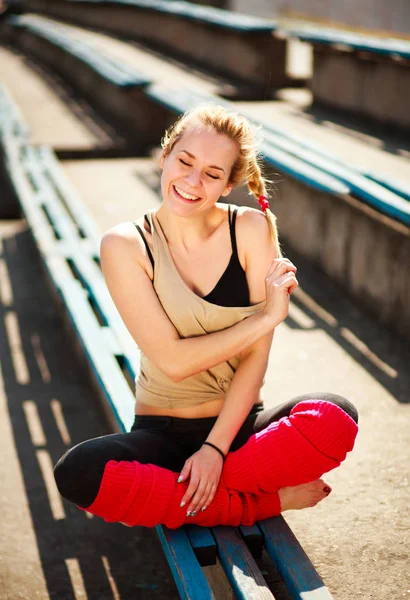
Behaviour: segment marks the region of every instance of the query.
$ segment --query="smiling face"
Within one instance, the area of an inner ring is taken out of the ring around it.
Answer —
[[[227,196],[232,188],[229,179],[233,165],[237,157],[238,149],[237,143],[224,134],[220,134],[209,128],[191,126],[184,133],[167,156],[161,155],[160,164],[162,169],[161,186],[164,201],[174,214],[181,216],[187,216],[213,207],[221,196]]]

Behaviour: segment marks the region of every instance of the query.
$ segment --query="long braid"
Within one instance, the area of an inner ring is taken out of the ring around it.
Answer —
[[[250,191],[250,194],[255,196],[257,200],[263,195],[267,199],[266,181],[262,175],[261,168],[256,155],[249,163],[247,177],[247,184]],[[278,257],[281,258],[282,256],[279,239],[277,225],[277,219],[275,214],[271,211],[270,207],[265,207],[263,211],[268,222],[271,237],[277,249]]]

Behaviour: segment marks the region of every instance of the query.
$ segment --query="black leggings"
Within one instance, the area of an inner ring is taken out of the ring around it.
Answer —
[[[105,435],[78,444],[64,454],[55,466],[54,475],[59,491],[64,498],[82,507],[90,506],[97,496],[106,463],[111,460],[120,461],[137,461],[143,464],[153,464],[180,473],[186,460],[200,448],[212,429],[217,417],[190,419],[162,416],[137,415],[130,432]],[[300,396],[273,408],[263,410],[262,406],[254,406],[233,441],[229,451],[235,451],[245,444],[252,435],[262,430],[272,423],[289,414],[293,407],[302,400],[324,400],[337,404],[358,423],[358,413],[353,404],[343,397],[328,393],[313,393]]]

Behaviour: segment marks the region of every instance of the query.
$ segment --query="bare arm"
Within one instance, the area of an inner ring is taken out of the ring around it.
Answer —
[[[274,329],[283,318],[281,311],[260,311],[231,327],[221,331],[197,337],[182,339],[163,309],[155,292],[144,262],[145,249],[138,236],[131,239],[129,233],[117,226],[108,231],[102,238],[101,247],[101,264],[106,283],[112,298],[129,332],[142,351],[169,377],[175,381],[180,381],[199,372],[206,370],[240,354]]]
[[[209,434],[206,440],[216,445],[226,454],[230,448],[231,444],[254,404],[258,400],[264,377],[267,369],[270,349],[274,333],[271,332],[255,344],[242,358],[233,378],[217,420]]]

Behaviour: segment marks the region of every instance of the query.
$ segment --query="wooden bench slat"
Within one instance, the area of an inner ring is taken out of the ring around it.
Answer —
[[[410,205],[408,201],[384,187],[375,182],[368,179],[356,170],[341,163],[338,164],[328,158],[313,154],[311,150],[303,149],[292,141],[277,137],[275,138],[271,135],[268,139],[268,144],[288,153],[303,161],[307,164],[319,169],[324,173],[334,177],[347,187],[352,194],[371,205],[376,207],[386,214],[395,218],[402,222],[410,224]]]
[[[67,178],[61,165],[52,149],[46,146],[42,146],[36,149],[38,154],[41,159],[46,174],[56,190],[59,196],[76,223],[83,232],[87,238],[93,242],[95,246],[97,252],[102,235],[101,232],[86,205],[81,199],[77,190],[73,184]]]
[[[290,28],[287,33],[292,37],[295,37],[303,41],[331,45],[340,44],[358,50],[362,50],[388,56],[399,56],[405,59],[410,59],[410,41],[390,38],[379,37],[341,30],[325,28],[308,28],[301,30]]]
[[[257,523],[264,536],[266,550],[274,563],[278,571],[285,581],[293,600],[332,600],[332,596],[292,531],[282,516],[278,516]]]
[[[205,24],[207,23],[227,29],[231,29],[239,31],[243,33],[273,32],[277,29],[278,25],[277,21],[265,18],[222,9],[215,7],[198,5],[182,0],[175,2],[170,2],[167,0],[111,0],[111,4],[134,6],[135,8],[148,9],[158,13],[166,13]],[[91,3],[103,5],[103,2],[97,2],[94,0],[85,0]],[[138,12],[135,17],[138,18]]]
[[[238,527],[242,536],[252,555],[257,558],[262,554],[264,541],[260,530],[257,525],[247,526],[242,525]]]
[[[136,87],[140,88],[149,84],[151,80],[136,71],[136,69],[124,68],[122,61],[116,60],[111,57],[106,57],[100,50],[96,53],[91,45],[76,37],[71,36],[68,29],[61,25],[57,27],[44,21],[42,22],[29,15],[16,16],[9,17],[5,20],[14,27],[28,30],[32,33],[65,50],[65,51],[88,65],[103,78],[114,83],[118,87],[134,88]]]
[[[182,600],[215,600],[215,597],[207,580],[197,560],[186,534],[183,529],[172,530],[164,526],[156,529],[161,542],[176,583],[180,596]]]
[[[185,528],[192,547],[200,565],[205,566],[216,565],[216,542],[209,529],[209,528],[202,527],[195,525],[186,525]]]
[[[58,243],[63,245],[65,255],[70,257],[83,284],[85,286],[103,318],[108,319],[108,323],[115,331],[128,357],[133,376],[134,378],[138,372],[140,363],[140,355],[138,347],[125,326],[110,296],[100,269],[90,257],[86,258],[81,249],[81,244],[85,244],[85,240],[79,237],[78,232],[67,211],[61,203],[56,201],[54,190],[42,171],[42,166],[39,157],[33,149],[29,149],[27,153],[26,166],[31,169],[30,173],[39,187],[46,192],[42,195],[43,203],[47,208],[49,215],[56,230],[61,239]],[[89,240],[89,248],[92,252],[92,241]],[[49,230],[49,224],[45,225]]]
[[[93,369],[95,377],[100,383],[105,396],[110,406],[120,430],[129,431],[133,422],[133,408],[135,399],[123,375],[115,358],[107,349],[101,329],[88,303],[86,291],[81,287],[80,283],[74,280],[70,281],[65,280],[63,284],[59,282],[60,290],[73,327]],[[58,282],[58,274],[53,272],[53,279]]]
[[[234,592],[238,600],[274,600],[274,597],[261,573],[261,572],[249,550],[244,544],[238,530],[232,527],[220,526],[211,529],[217,543],[218,555],[223,569]]]

